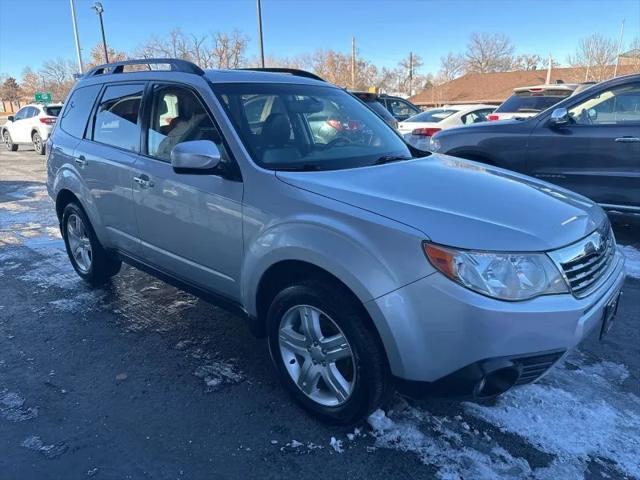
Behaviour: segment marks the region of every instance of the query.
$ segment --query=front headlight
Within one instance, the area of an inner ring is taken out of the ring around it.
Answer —
[[[440,141],[436,138],[433,136],[430,137],[429,146],[429,151],[434,152],[436,152],[440,150],[441,146]]]
[[[567,284],[558,269],[547,255],[543,253],[502,253],[461,250],[432,244],[424,242],[423,247],[427,257],[434,267],[451,279],[470,289],[482,294],[498,299],[511,301],[528,299],[542,295],[562,293],[568,293]]]

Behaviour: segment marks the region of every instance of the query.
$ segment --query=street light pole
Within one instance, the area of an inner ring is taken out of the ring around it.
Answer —
[[[81,75],[83,72],[83,64],[81,54],[80,44],[78,31],[75,12],[75,7],[74,0],[70,0],[70,4],[72,20],[77,57],[79,72]]]
[[[261,67],[264,68],[265,66],[264,54],[263,43],[262,18],[261,9],[261,0],[257,0],[257,8],[258,26],[259,44],[261,63]]]
[[[108,52],[104,28],[103,19],[102,15],[104,11],[103,5],[99,2],[95,2],[91,8],[94,9],[99,17],[101,31],[103,43],[104,55],[105,59],[105,63],[109,63]]]

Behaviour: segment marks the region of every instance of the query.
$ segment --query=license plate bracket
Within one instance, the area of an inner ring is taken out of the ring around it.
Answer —
[[[618,310],[619,303],[622,293],[621,291],[617,291],[607,303],[604,308],[603,313],[602,325],[600,333],[600,341],[607,335],[611,328]]]

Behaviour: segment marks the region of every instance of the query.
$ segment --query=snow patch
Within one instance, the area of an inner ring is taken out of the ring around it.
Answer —
[[[621,249],[623,253],[626,258],[626,272],[628,276],[635,278],[640,279],[640,250],[631,246],[622,246]]]
[[[13,422],[18,422],[28,420],[38,416],[38,407],[25,407],[25,399],[18,393],[10,391],[6,390],[0,390],[0,417]]]
[[[217,391],[226,386],[240,383],[244,380],[244,376],[240,373],[236,372],[234,368],[229,362],[223,361],[219,361],[209,364],[200,366],[196,368],[194,375],[203,379],[206,387],[205,390],[207,393]]]
[[[343,443],[341,440],[337,440],[335,437],[331,437],[330,444],[330,445],[334,451],[338,453],[342,453],[344,452]]]
[[[571,362],[580,366],[576,371],[561,367],[554,370],[544,382],[513,390],[502,396],[493,408],[470,403],[465,405],[466,411],[495,425],[502,430],[517,434],[539,449],[558,456],[558,460],[552,466],[557,469],[561,465],[575,472],[585,471],[590,460],[604,459],[613,464],[628,476],[640,478],[640,398],[622,389],[621,384],[630,376],[626,366],[604,361],[590,366],[577,354]]]
[[[59,442],[55,444],[46,444],[42,441],[40,437],[35,435],[29,437],[22,442],[21,446],[31,450],[37,451],[44,455],[47,458],[51,459],[63,454],[67,451],[68,447],[64,442]]]

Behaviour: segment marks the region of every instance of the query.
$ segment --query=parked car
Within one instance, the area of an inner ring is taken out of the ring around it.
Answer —
[[[398,126],[398,122],[395,117],[391,114],[380,100],[379,94],[368,92],[362,92],[354,91],[350,92],[358,98],[381,117],[382,117],[385,122],[396,130]]]
[[[602,82],[566,99],[534,117],[519,121],[489,122],[461,129],[452,129],[441,132],[432,137],[430,150],[505,168],[546,180],[589,197],[606,209],[627,213],[640,213],[640,75],[635,74]]]
[[[19,145],[32,145],[36,153],[43,155],[45,152],[45,144],[52,130],[58,116],[62,108],[62,104],[30,104],[23,107],[14,115],[8,117],[7,121],[0,129],[1,135],[6,148],[11,151],[17,151]]]
[[[396,120],[400,122],[407,120],[408,118],[421,112],[421,109],[409,101],[400,97],[384,94],[380,94],[378,100],[379,102],[383,104]]]
[[[47,187],[55,206],[70,262],[79,276],[93,286],[103,284],[119,271],[122,260],[240,314],[255,333],[266,338],[276,373],[296,402],[326,421],[345,424],[357,421],[385,403],[395,389],[414,395],[433,394],[490,397],[539,378],[568,351],[593,332],[608,332],[624,279],[624,261],[603,210],[582,196],[525,176],[447,156],[426,154],[406,144],[381,118],[343,89],[301,75],[247,71],[204,71],[189,62],[171,59],[142,59],[93,68],[75,85],[49,142]],[[350,139],[316,143],[307,119],[334,104],[369,134]],[[256,97],[271,105],[267,117],[251,115]],[[157,65],[157,70],[126,72],[126,65]]]
[[[497,108],[488,118],[490,120],[520,119],[534,116],[570,96],[579,86],[579,84],[549,84],[526,87],[515,88],[514,93]]]
[[[456,126],[468,125],[486,121],[489,114],[495,110],[495,105],[489,105],[477,104],[475,105],[447,105],[443,107],[430,109],[411,117],[398,125],[398,129],[408,143],[422,150],[428,150],[430,138],[438,131]]]

